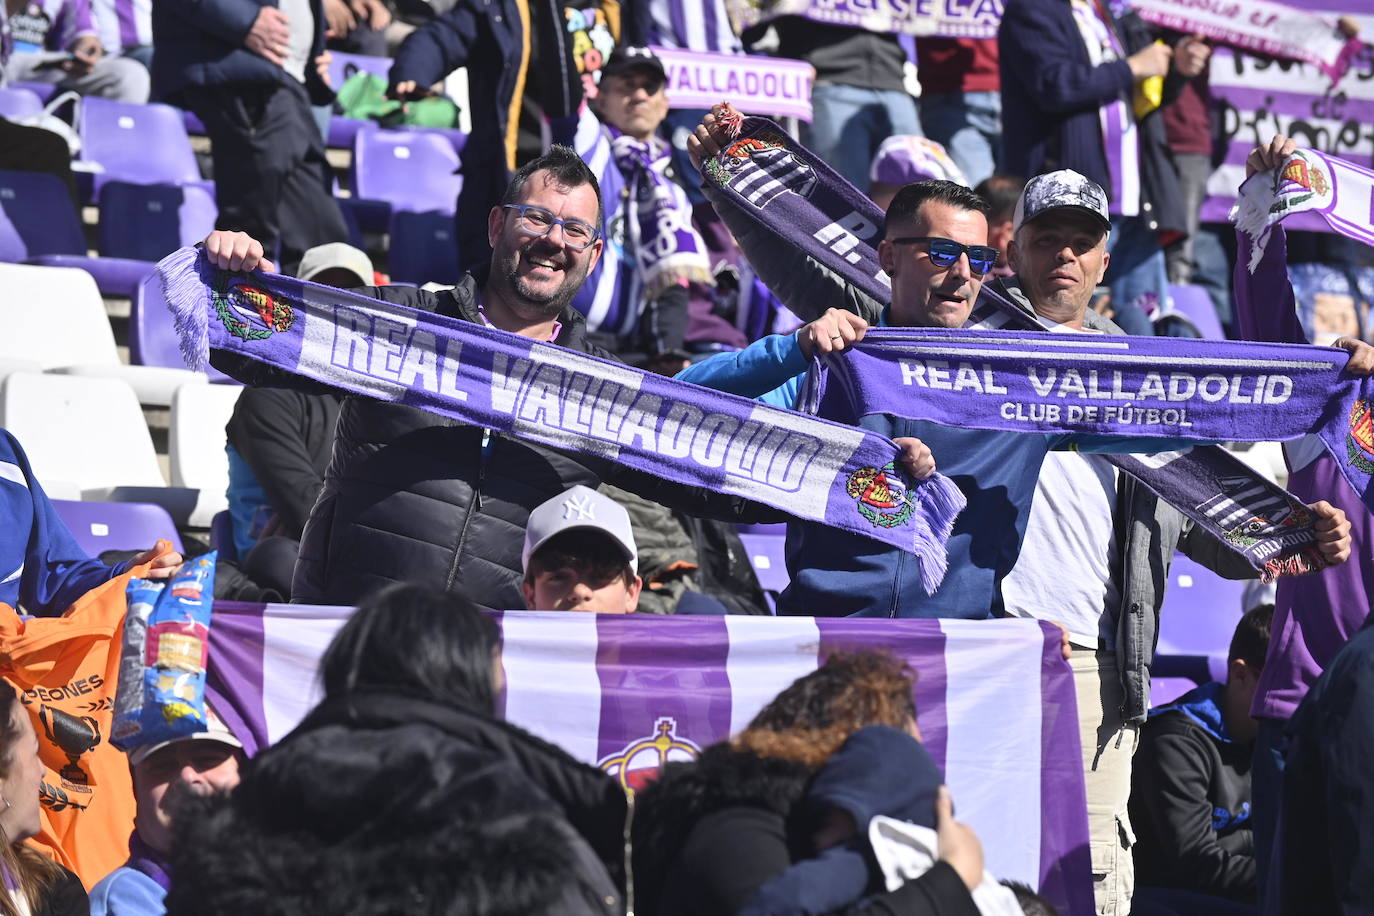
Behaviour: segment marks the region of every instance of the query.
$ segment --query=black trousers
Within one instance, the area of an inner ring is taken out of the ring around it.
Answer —
[[[325,157],[325,150],[304,88],[297,84],[239,84],[184,90],[181,101],[201,119],[211,140],[218,209],[217,229],[245,231],[260,241],[269,254],[276,252],[282,272],[293,273],[304,251],[319,244],[348,240],[347,227],[331,192],[332,174]]]

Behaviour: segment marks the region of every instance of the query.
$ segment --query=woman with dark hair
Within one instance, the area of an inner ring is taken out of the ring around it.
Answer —
[[[803,852],[788,831],[811,776],[852,734],[867,725],[886,725],[916,734],[911,669],[883,651],[842,651],[831,654],[819,669],[795,681],[758,714],[745,731],[731,740],[708,747],[695,762],[668,764],[661,777],[638,795],[632,835],[636,915],[643,916],[726,916],[737,912],[763,884],[782,873]],[[978,914],[969,892],[982,878],[981,848],[970,829],[951,820],[940,823],[941,861],[922,877],[845,912],[871,914]]]
[[[14,688],[6,681],[0,680],[0,806],[0,875],[4,882],[4,891],[0,893],[0,916],[88,916],[89,906],[87,895],[79,879],[71,872],[41,855],[22,841],[41,830],[39,794],[43,771],[38,752],[38,740],[31,721]]]
[[[321,662],[325,698],[292,733],[248,763],[239,786],[227,799],[205,801],[178,821],[180,836],[167,912],[201,916],[240,914],[448,914],[468,916],[507,914],[611,914],[623,912],[625,796],[612,778],[494,716],[502,685],[499,628],[464,598],[413,585],[394,585],[363,603],[336,636]]]

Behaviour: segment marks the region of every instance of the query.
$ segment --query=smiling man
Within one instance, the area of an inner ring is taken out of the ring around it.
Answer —
[[[687,513],[730,521],[779,521],[782,514],[720,493],[691,488],[633,470],[608,459],[551,448],[483,428],[461,424],[412,406],[348,396],[340,407],[332,456],[320,494],[303,533],[293,584],[293,601],[324,604],[355,604],[391,582],[407,581],[463,593],[485,608],[506,610],[524,607],[521,548],[526,522],[536,506],[578,484],[595,487],[604,480]],[[603,253],[600,187],[594,174],[571,148],[558,146],[520,169],[487,219],[488,237],[493,250],[489,270],[464,276],[456,288],[435,292],[397,286],[361,288],[358,292],[377,299],[480,324],[608,359],[611,355],[590,341],[583,316],[570,304]],[[214,265],[229,270],[273,269],[256,241],[242,233],[216,232],[206,240],[205,251]],[[211,358],[219,368],[250,385],[322,391],[322,386],[251,360],[219,354]]]

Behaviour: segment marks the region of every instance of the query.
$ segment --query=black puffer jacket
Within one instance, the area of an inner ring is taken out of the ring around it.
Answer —
[[[789,820],[814,772],[803,764],[734,750],[727,742],[708,747],[695,762],[668,764],[660,778],[638,794],[632,832],[635,911],[638,916],[733,916],[766,883],[808,852],[795,847],[796,828],[789,832]],[[976,916],[978,911],[964,883],[947,863],[939,862],[930,871],[892,892],[880,894],[844,912],[874,916]]]
[[[229,796],[202,801],[179,813],[167,913],[217,916],[242,913],[377,916],[403,913],[430,916],[522,916],[526,914],[605,916],[623,912],[623,838],[626,797],[611,778],[517,728],[481,714],[396,693],[361,692],[323,702],[289,735],[246,765],[241,783]]]
[[[344,401],[337,423],[333,455],[323,488],[303,535],[292,591],[293,601],[320,604],[355,604],[391,582],[404,581],[464,593],[483,608],[505,610],[524,607],[520,589],[522,536],[531,510],[578,483],[595,488],[603,479],[689,514],[741,521],[783,521],[786,516],[740,499],[659,479],[604,459],[557,450],[495,432],[484,450],[484,431],[417,408],[351,396]],[[455,289],[434,293],[407,287],[366,288],[356,291],[388,302],[477,322],[476,280],[468,274]],[[212,351],[215,366],[252,386],[287,386],[316,392],[328,389],[240,357]],[[588,342],[583,317],[569,307],[558,317],[562,325],[556,344],[605,358],[615,358]]]

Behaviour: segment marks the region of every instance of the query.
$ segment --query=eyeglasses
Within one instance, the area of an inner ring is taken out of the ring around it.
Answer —
[[[595,242],[599,234],[597,229],[584,221],[573,219],[559,219],[549,210],[535,206],[508,204],[502,208],[517,211],[520,230],[537,237],[546,236],[555,225],[562,225],[564,244],[573,250],[582,251]]]
[[[963,254],[967,253],[971,271],[980,276],[985,274],[994,267],[1000,254],[996,249],[986,246],[975,246],[964,245],[947,238],[937,237],[900,237],[889,240],[894,244],[928,244],[929,259],[938,267],[945,268],[953,266]]]

